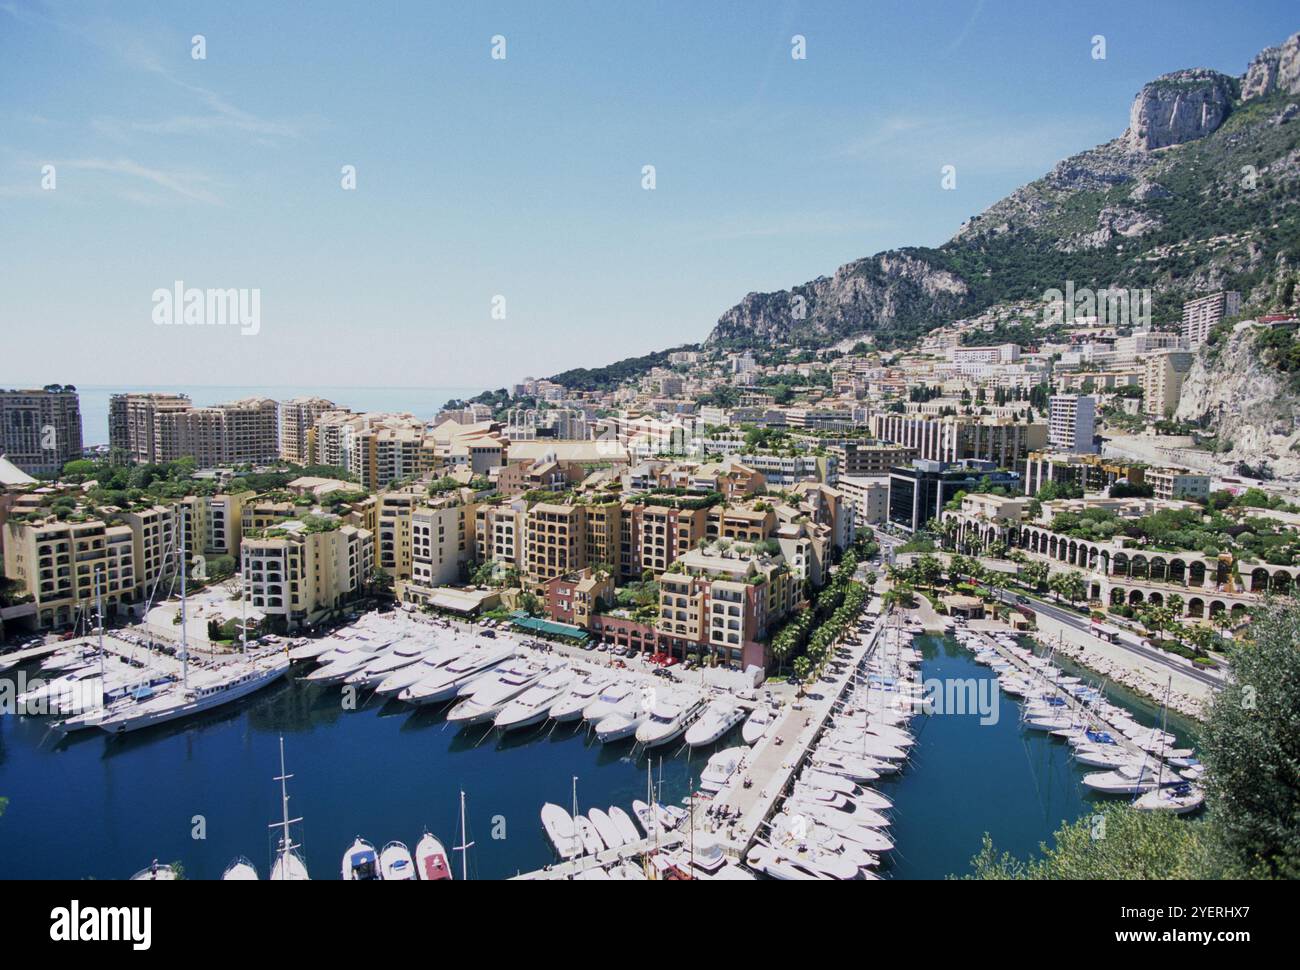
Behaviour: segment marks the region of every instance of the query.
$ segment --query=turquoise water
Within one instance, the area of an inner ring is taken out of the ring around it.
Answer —
[[[545,801],[571,805],[573,777],[578,776],[579,807],[622,805],[645,796],[647,763],[630,760],[630,742],[601,747],[568,727],[544,734],[529,728],[500,741],[480,728],[448,729],[441,713],[373,702],[356,711],[342,711],[337,690],[288,681],[205,719],[111,739],[95,731],[60,742],[41,719],[0,716],[0,793],[11,801],[0,821],[0,878],[124,878],[156,859],[182,862],[190,878],[216,878],[233,857],[246,854],[265,876],[272,846],[268,824],[279,818],[277,738],[285,737],[292,814],[305,818],[295,832],[314,877],[337,879],[342,852],[360,834],[378,845],[397,838],[413,847],[427,825],[449,848],[459,839],[458,792],[467,792],[472,875],[503,878],[553,861],[537,814]],[[909,771],[880,787],[895,800],[894,835],[898,848],[891,872],[897,878],[940,878],[965,871],[986,830],[1000,848],[1027,856],[1064,820],[1080,817],[1092,805],[1064,743],[1019,728],[1015,702],[1002,697],[997,724],[980,725],[978,716],[939,715],[915,719],[918,741]],[[952,639],[919,638],[925,678],[993,678]],[[676,802],[688,792],[712,748],[693,756],[655,760],[650,767],[666,801]],[[1148,705],[1135,709],[1140,720],[1158,724],[1159,714]],[[1170,721],[1175,734],[1186,731],[1186,722]],[[734,733],[719,746],[739,743]]]
[[[981,724],[979,714],[921,716],[912,722],[918,737],[907,772],[878,786],[894,800],[894,839],[898,847],[891,872],[898,878],[938,879],[968,873],[970,859],[979,850],[983,834],[990,833],[997,848],[1027,859],[1064,822],[1080,818],[1106,797],[1095,796],[1081,785],[1081,777],[1091,770],[1071,761],[1069,745],[1042,732],[1023,730],[1018,721],[1019,707],[1013,699],[999,693],[994,682],[987,689],[1000,698],[996,724]],[[997,680],[991,669],[974,662],[970,653],[953,639],[924,636],[915,641],[923,656],[923,678]],[[1142,724],[1159,724],[1160,712],[1130,693],[1108,690],[1109,699],[1128,708]],[[1182,739],[1188,737],[1190,723],[1171,717],[1168,728]]]

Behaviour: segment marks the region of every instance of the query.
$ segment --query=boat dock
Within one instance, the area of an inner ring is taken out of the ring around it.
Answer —
[[[984,643],[991,647],[1020,673],[1029,677],[1033,683],[1049,688],[1057,697],[1063,699],[1068,710],[1103,727],[1124,750],[1135,758],[1147,760],[1153,768],[1159,767],[1160,758],[1136,744],[1114,725],[1092,709],[1083,701],[1054,680],[1045,676],[1042,670],[1030,664],[1022,657],[1004,647],[994,636],[982,631],[974,631],[981,633]],[[1164,765],[1164,771],[1172,773],[1172,769]],[[1053,665],[1053,669],[1059,672],[1060,668]]]
[[[743,860],[767,821],[774,815],[785,792],[807,759],[814,742],[824,729],[832,711],[853,682],[856,670],[875,649],[885,629],[885,616],[876,616],[873,625],[842,645],[834,673],[816,684],[800,704],[788,706],[779,722],[751,751],[746,764],[711,802],[697,802],[696,830],[708,832],[720,841],[723,851],[734,859]],[[712,806],[712,814],[706,815],[702,808]]]
[[[595,869],[602,869],[621,862],[631,862],[639,866],[641,858],[655,851],[673,849],[682,845],[687,837],[680,831],[667,831],[660,834],[658,841],[647,839],[593,855],[585,855],[555,863],[542,869],[516,875],[513,880],[566,880],[583,878],[583,873]]]

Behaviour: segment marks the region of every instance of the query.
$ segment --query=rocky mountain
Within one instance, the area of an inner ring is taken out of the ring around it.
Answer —
[[[1067,159],[969,221],[943,247],[894,249],[845,264],[832,274],[777,293],[751,293],[721,316],[706,343],[724,346],[759,346],[776,342],[817,348],[867,334],[882,346],[905,344],[937,325],[1005,303],[1040,300],[1044,291],[1074,281],[1076,287],[1150,288],[1156,322],[1176,320],[1186,297],[1227,286],[1241,290],[1250,304],[1277,293],[1279,277],[1300,261],[1300,32],[1282,44],[1260,52],[1239,78],[1204,69],[1177,71],[1150,82],[1134,98],[1127,129],[1115,140]]]
[[[1220,444],[1218,457],[1236,464],[1244,464],[1257,474],[1284,477],[1300,476],[1300,395],[1289,375],[1272,365],[1260,347],[1261,333],[1254,329],[1245,329],[1224,338],[1221,343],[1199,354],[1184,384],[1176,419],[1202,424]]]

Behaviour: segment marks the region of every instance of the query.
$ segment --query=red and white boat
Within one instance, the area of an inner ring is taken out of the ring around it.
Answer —
[[[426,881],[449,880],[453,878],[444,846],[436,837],[426,831],[416,846],[416,866],[419,878]]]

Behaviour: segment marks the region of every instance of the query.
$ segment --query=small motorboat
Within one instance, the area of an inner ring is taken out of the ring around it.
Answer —
[[[594,855],[604,851],[606,847],[597,829],[588,818],[582,815],[576,815],[573,820],[585,853]]]
[[[358,837],[344,854],[342,865],[342,879],[346,881],[362,881],[377,880],[381,878],[376,850],[371,842]]]
[[[381,875],[384,881],[400,881],[417,879],[414,861],[408,847],[400,841],[392,841],[384,846],[379,858]]]
[[[573,819],[565,809],[553,803],[545,803],[541,810],[541,819],[545,832],[559,856],[564,859],[573,858],[582,853],[582,843],[577,834]]]
[[[618,806],[611,806],[607,813],[623,840],[624,845],[631,845],[641,840],[642,836],[631,816],[625,810]]]
[[[605,846],[617,849],[626,843],[621,832],[607,813],[598,808],[592,808],[587,812],[587,817],[596,830]]]
[[[418,843],[415,852],[416,866],[419,878],[428,881],[451,880],[453,877],[448,862],[446,852],[441,842],[430,833],[425,832]]]
[[[1204,790],[1185,781],[1172,785],[1145,792],[1134,801],[1134,807],[1141,810],[1170,812],[1181,815],[1195,811],[1205,802]]]

